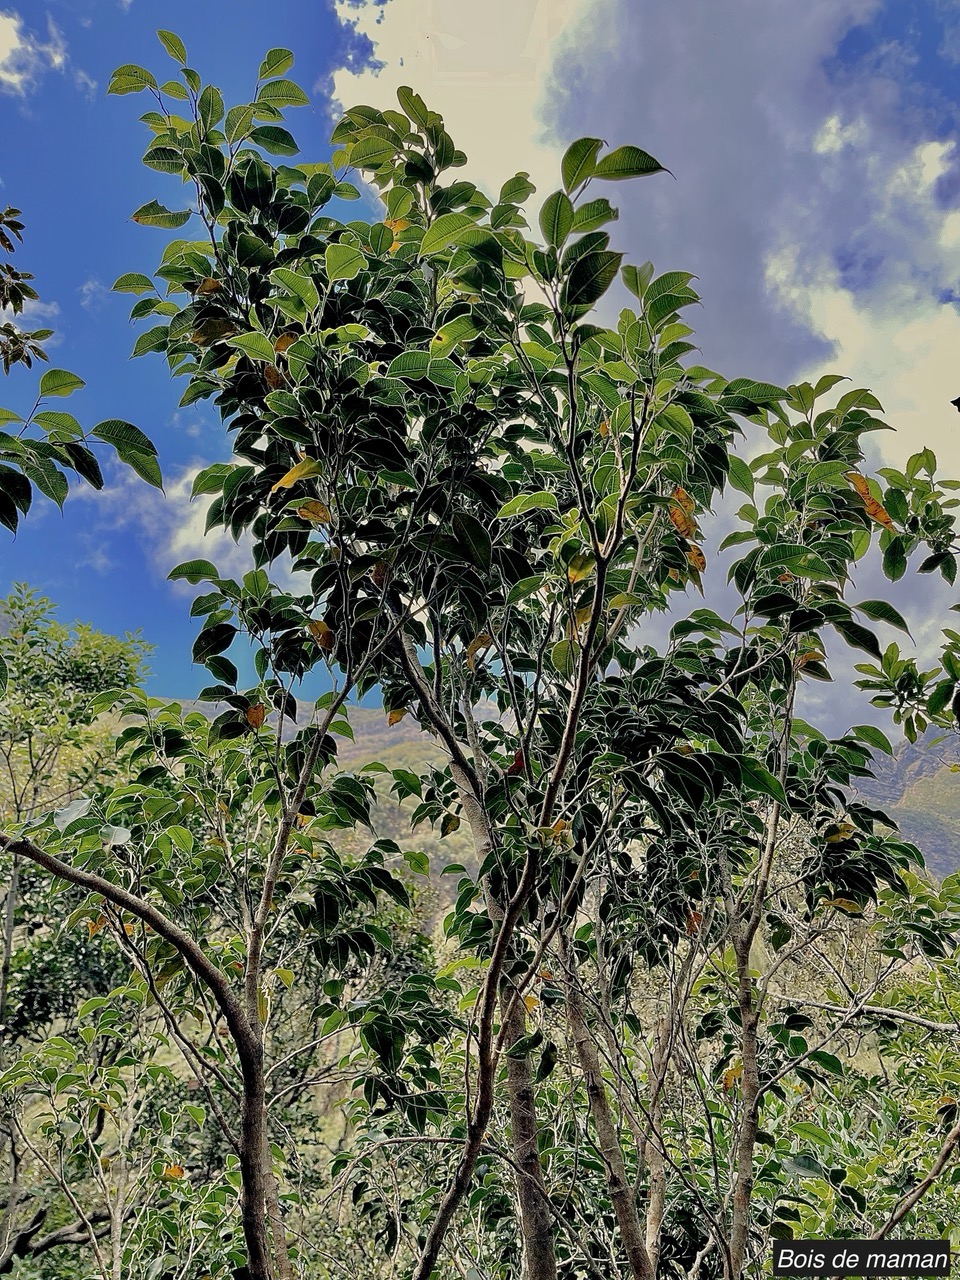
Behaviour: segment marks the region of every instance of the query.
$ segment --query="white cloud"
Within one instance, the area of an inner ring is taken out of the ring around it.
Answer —
[[[79,288],[81,306],[87,310],[93,312],[99,311],[110,294],[110,290],[97,278],[89,278]]]
[[[879,228],[875,237],[883,257],[876,279],[867,288],[855,289],[845,282],[832,255],[816,249],[812,241],[789,240],[767,259],[767,278],[770,289],[804,325],[834,346],[831,358],[797,370],[797,375],[813,380],[828,369],[844,372],[858,385],[870,386],[884,405],[886,418],[897,431],[873,437],[887,460],[901,466],[907,455],[926,444],[935,450],[944,470],[960,476],[960,452],[955,408],[948,402],[960,393],[960,313],[953,301],[941,301],[941,290],[960,281],[960,212],[939,207],[935,188],[952,158],[952,143],[920,142],[902,162],[887,171],[876,156],[866,155],[865,177],[871,183]],[[873,238],[868,229],[865,253]]]
[[[575,42],[579,29],[602,5],[599,0],[487,0],[477,5],[455,4],[448,0],[334,0],[338,17],[372,42],[379,67],[340,68],[333,77],[333,96],[342,109],[362,102],[381,108],[397,109],[396,88],[405,84],[414,88],[432,109],[441,112],[455,141],[469,156],[468,174],[494,196],[505,179],[521,169],[528,172],[544,196],[558,184],[558,158],[562,148],[552,135],[545,94],[555,59]]]
[[[43,72],[49,68],[62,71],[67,63],[67,50],[63,36],[51,18],[47,18],[47,37],[45,41],[27,30],[21,16],[15,11],[0,11],[0,92],[23,97],[35,88]]]
[[[238,544],[222,529],[204,532],[211,497],[190,498],[196,474],[207,464],[198,462],[165,477],[165,493],[147,485],[128,469],[112,465],[113,480],[100,492],[78,485],[71,495],[91,504],[94,526],[90,533],[103,535],[95,544],[106,555],[109,544],[120,530],[131,530],[138,536],[158,577],[163,580],[174,566],[188,559],[203,558],[211,560],[227,576],[241,575],[252,567],[250,542],[242,537]],[[89,552],[79,564],[92,564]]]

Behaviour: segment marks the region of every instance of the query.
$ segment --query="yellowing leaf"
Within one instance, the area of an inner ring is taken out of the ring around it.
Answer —
[[[163,1177],[174,1180],[183,1178],[185,1174],[185,1170],[183,1166],[179,1164],[169,1164],[164,1167]]]
[[[859,903],[852,900],[843,898],[834,898],[826,901],[825,905],[832,906],[850,915],[862,915],[862,909]]]
[[[444,837],[458,830],[461,824],[461,820],[459,816],[451,813],[446,813],[441,822],[441,837]]]
[[[212,277],[207,277],[201,282],[196,291],[198,295],[208,295],[220,291],[223,287],[222,282]]]
[[[706,561],[705,556],[701,548],[695,545],[691,545],[686,552],[687,560],[696,571],[701,572],[706,568]]]
[[[310,458],[304,458],[294,466],[279,480],[272,486],[271,493],[282,488],[287,488],[301,480],[321,473],[323,469],[322,463]]]
[[[607,437],[610,433],[609,420],[605,418],[599,425],[599,433],[601,437]]]
[[[540,1003],[539,999],[533,995],[529,994],[524,996],[524,1003],[527,1013],[533,1013]]]
[[[248,708],[245,714],[248,724],[255,729],[259,729],[264,722],[266,714],[266,708],[261,702]]]
[[[280,335],[274,344],[274,347],[278,354],[282,354],[297,341],[297,335],[287,333]]]
[[[319,648],[323,650],[329,650],[333,648],[334,640],[334,633],[327,623],[322,620],[314,620],[308,623],[308,628],[315,640]]]
[[[723,1088],[725,1092],[730,1092],[743,1075],[743,1064],[739,1063],[725,1071],[722,1078],[723,1082]]]
[[[697,529],[696,522],[693,518],[694,500],[682,487],[676,486],[673,491],[673,503],[669,510],[669,517],[676,530],[683,537],[688,538],[693,536]]]
[[[805,652],[798,657],[796,661],[796,669],[800,670],[809,663],[814,662],[823,662],[827,656],[823,652],[817,649],[813,649]]]
[[[399,723],[408,713],[409,708],[404,707],[392,709],[387,716],[387,723],[390,728]]]
[[[689,515],[693,512],[695,504],[694,500],[681,486],[676,486],[673,491],[672,495],[675,501],[685,513]]]
[[[871,493],[868,480],[857,472],[849,472],[847,477],[862,500],[869,517],[888,530],[894,531],[894,524],[884,507]]]
[[[332,516],[329,507],[323,502],[316,500],[309,500],[296,509],[296,514],[302,518],[321,524],[330,524]]]
[[[467,665],[469,670],[474,671],[477,655],[488,648],[492,644],[493,640],[492,636],[487,633],[482,633],[472,640],[468,646],[466,652]]]
[[[403,218],[389,219],[385,219],[385,225],[396,234],[412,225],[409,220]]]
[[[830,843],[839,843],[848,839],[855,834],[856,829],[853,824],[845,821],[838,824],[826,837],[826,841]]]
[[[567,577],[570,582],[574,583],[589,577],[593,570],[595,561],[593,555],[589,553],[576,553],[569,562],[567,568]]]
[[[91,938],[104,929],[107,922],[105,917],[101,915],[95,920],[87,920],[88,936]]]
[[[786,584],[793,582],[795,580],[793,574],[789,572],[785,572],[777,576],[777,581]]]

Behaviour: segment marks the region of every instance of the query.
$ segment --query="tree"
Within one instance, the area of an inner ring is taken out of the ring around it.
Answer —
[[[395,112],[357,106],[334,129],[331,162],[271,165],[262,154],[297,156],[281,108],[304,103],[286,49],[267,53],[252,102],[231,107],[189,67],[178,36],[159,33],[182,78],[161,84],[143,67],[120,67],[112,91],[153,93],[147,165],[190,182],[196,206],[172,212],[153,200],[133,216],[171,230],[199,218],[200,238],[171,241],[156,276],[121,277],[116,288],[143,294],[133,314],[162,316],[134,350],[161,352],[188,385],[180,404],[213,397],[233,437],[233,458],[199,474],[194,493],[212,496],[208,525],[251,535],[254,567],[238,582],[196,559],[170,576],[204,584],[194,656],[215,679],[202,696],[224,707],[209,729],[137,696],[115,704],[144,723],[127,731],[143,786],[180,783],[173,809],[140,816],[128,793],[59,825],[48,820],[6,843],[52,874],[87,890],[141,936],[141,973],[169,958],[180,974],[182,1000],[207,1000],[231,1036],[223,1079],[236,1095],[243,1230],[250,1277],[292,1277],[301,1249],[290,1237],[267,1096],[271,949],[293,928],[328,973],[330,1029],[355,1021],[366,1057],[357,1060],[356,1148],[336,1163],[360,1204],[375,1201],[365,1169],[386,1144],[417,1151],[427,1184],[383,1212],[396,1249],[410,1236],[414,1280],[440,1275],[468,1196],[480,1215],[474,1247],[494,1251],[495,1274],[539,1280],[570,1274],[741,1276],[777,1226],[785,1179],[825,1172],[763,1121],[789,1117],[787,1086],[821,1091],[846,1070],[834,1049],[892,974],[951,947],[956,916],[908,871],[921,860],[879,814],[847,796],[884,736],[864,725],[831,742],[796,714],[804,680],[827,677],[828,635],[884,660],[868,621],[906,625],[887,601],[848,602],[853,567],[878,537],[888,577],[900,578],[917,549],[950,581],[956,569],[952,500],[926,452],[885,485],[862,473],[862,435],[885,427],[871,393],[853,389],[823,407],[839,378],[782,388],[684,363],[694,349],[678,312],[697,301],[689,273],[623,265],[605,229],[618,215],[595,185],[663,171],[645,151],[585,137],[572,144],[531,239],[522,207],[534,188],[519,173],[492,199],[449,172],[466,164],[438,116],[407,88]],[[443,768],[392,771],[393,790],[444,833],[467,824],[481,870],[463,881],[446,929],[478,985],[459,994],[469,1019],[456,1053],[462,1082],[451,1090],[444,1048],[457,1026],[436,975],[390,986],[360,1018],[343,1000],[342,969],[387,955],[391,942],[362,905],[405,896],[381,843],[350,859],[325,846],[324,831],[367,824],[378,766],[338,772],[335,734],[348,732],[348,703],[379,688],[390,720],[413,715],[445,751]],[[678,622],[663,654],[641,642],[644,618],[671,607],[710,571],[699,520],[731,486],[749,498],[726,545],[752,544],[730,571],[741,605],[732,621],[703,606]],[[803,968],[830,972],[851,999],[819,1024],[792,1002],[790,979]],[[356,197],[348,171],[364,173],[383,199],[384,219],[341,221],[332,202]],[[285,742],[295,688],[319,670],[332,686]],[[618,274],[632,299],[612,329],[593,316]],[[259,683],[244,690],[227,650],[249,638]],[[767,452],[749,463],[732,451],[745,423],[768,434]],[[200,811],[220,853],[173,833]],[[491,1161],[510,1171],[522,1242],[517,1250],[502,1178]],[[124,815],[122,859],[101,827]],[[255,842],[223,824],[234,822],[261,821]],[[931,710],[919,675],[908,693]]]
[[[68,397],[86,384],[80,377],[64,369],[49,369],[41,376],[38,393],[27,415],[0,407],[0,465],[0,523],[15,534],[32,503],[35,488],[62,508],[69,488],[66,472],[71,472],[96,489],[102,489],[104,482],[100,464],[91,446],[91,440],[111,445],[118,459],[155,487],[162,487],[156,448],[142,432],[130,423],[115,419],[105,420],[86,432],[73,415],[49,407],[50,400]],[[49,328],[22,332],[11,319],[0,324],[0,361],[6,376],[17,363],[31,369],[34,358],[49,362],[42,343],[54,333]],[[0,263],[0,311],[20,316],[26,304],[39,298],[31,284],[32,274],[15,269],[9,261]],[[8,206],[0,214],[0,249],[12,256],[15,240],[22,240],[21,210]],[[0,664],[0,695],[3,691],[4,673]],[[5,429],[14,425],[14,435]]]

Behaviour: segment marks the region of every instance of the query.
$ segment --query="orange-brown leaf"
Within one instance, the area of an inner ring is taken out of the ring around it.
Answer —
[[[264,369],[264,376],[267,383],[271,390],[276,390],[284,385],[285,379],[278,369],[272,365],[267,365]]]
[[[299,335],[286,333],[279,336],[274,344],[274,347],[278,354],[282,354],[297,341]]]
[[[387,725],[391,727],[399,723],[408,713],[409,708],[403,707],[392,709],[387,716]]]
[[[308,623],[308,628],[318,646],[321,650],[329,651],[333,648],[334,640],[334,632],[326,622],[322,620],[313,620]]]
[[[703,920],[703,916],[702,912],[690,908],[687,913],[685,926],[686,936],[694,936],[699,930]]]
[[[264,722],[266,714],[266,708],[262,703],[258,703],[247,708],[245,715],[248,723],[253,729],[259,729]]]
[[[884,507],[871,493],[868,479],[856,472],[849,472],[847,477],[862,500],[869,517],[888,530],[894,531],[894,524]]]
[[[95,920],[87,920],[88,936],[92,938],[94,936],[105,928],[107,922],[105,917],[101,915]]]
[[[179,1164],[169,1164],[164,1167],[163,1176],[169,1179],[178,1179],[183,1178],[185,1174],[185,1170],[183,1166]]]
[[[212,277],[207,277],[201,282],[196,291],[197,295],[208,295],[220,291],[223,287],[223,282]]]
[[[691,545],[686,552],[687,560],[696,571],[701,572],[706,568],[706,558],[701,548],[695,545]]]
[[[723,1074],[723,1088],[725,1092],[730,1092],[743,1075],[743,1064],[739,1063],[727,1069]]]

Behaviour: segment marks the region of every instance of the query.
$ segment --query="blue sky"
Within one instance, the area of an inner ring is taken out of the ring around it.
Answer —
[[[111,69],[124,61],[162,69],[165,58],[153,30],[161,23],[185,38],[193,65],[231,100],[244,100],[266,46],[286,45],[297,53],[293,75],[311,95],[314,106],[291,113],[294,132],[310,160],[325,156],[333,99],[390,105],[397,83],[411,83],[441,112],[471,159],[471,175],[490,188],[521,167],[530,171],[543,196],[555,187],[559,156],[568,140],[587,133],[648,148],[678,176],[624,188],[615,238],[634,260],[696,271],[705,305],[697,320],[704,362],[727,373],[785,381],[831,369],[875,388],[899,434],[883,439],[889,461],[930,442],[947,470],[960,475],[960,423],[949,403],[960,387],[960,153],[960,2],[938,0],[604,0],[280,0],[268,7],[253,0],[128,0],[0,0],[0,198],[23,208],[28,231],[17,262],[32,271],[58,340],[50,359],[88,382],[69,407],[85,422],[126,417],[156,440],[168,483],[166,500],[116,475],[104,495],[72,494],[63,516],[37,505],[15,542],[3,536],[1,587],[24,578],[57,600],[65,618],[79,616],[113,632],[139,628],[156,645],[154,691],[190,697],[205,678],[190,662],[189,593],[164,581],[171,565],[201,551],[202,510],[187,501],[195,468],[226,454],[222,431],[209,410],[176,410],[180,392],[157,359],[130,360],[129,297],[108,293],[122,271],[151,271],[167,233],[137,228],[128,215],[147,198],[174,199],[174,187],[141,166],[144,99],[104,96]],[[931,644],[954,596],[929,586],[915,598],[917,634]],[[21,372],[0,387],[0,405],[23,407],[36,380]],[[243,556],[219,544],[210,558]],[[863,596],[883,588],[866,574]]]

